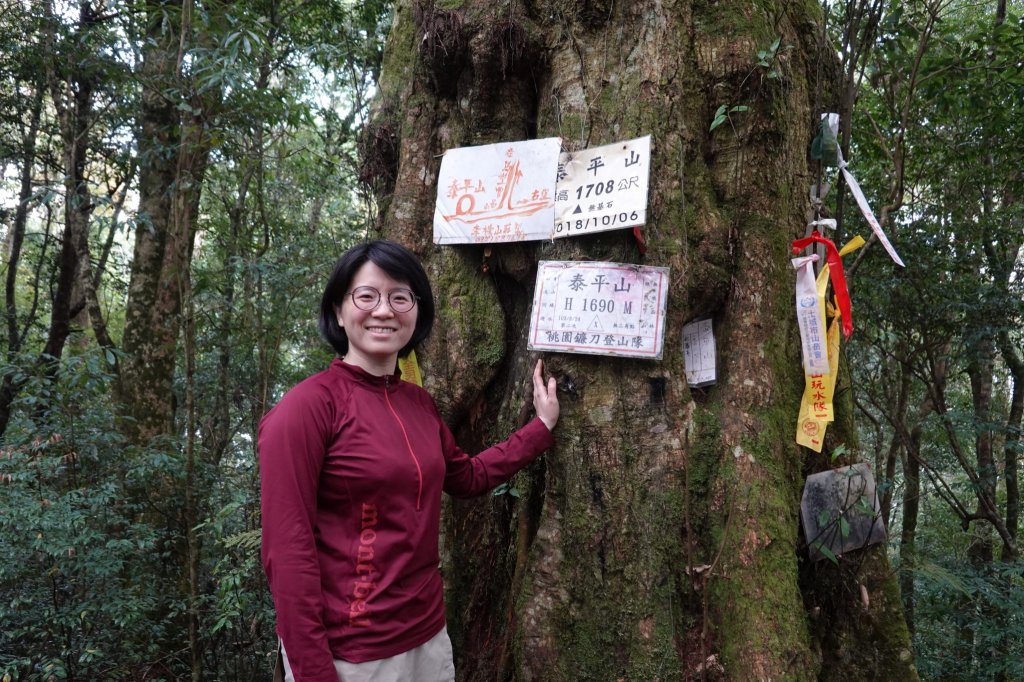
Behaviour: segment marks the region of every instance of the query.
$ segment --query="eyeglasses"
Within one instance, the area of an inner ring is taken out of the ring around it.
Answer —
[[[352,297],[353,304],[359,309],[365,311],[373,311],[379,306],[383,293],[374,287],[366,286],[361,286],[354,289],[347,295]],[[396,313],[404,313],[413,309],[419,297],[414,294],[411,290],[399,288],[387,291],[387,302],[392,311]]]

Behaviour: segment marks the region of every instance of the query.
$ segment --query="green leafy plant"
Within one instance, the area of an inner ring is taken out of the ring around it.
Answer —
[[[841,457],[846,454],[847,448],[845,444],[841,444],[832,449],[830,453],[830,460],[833,464]]]
[[[710,126],[709,131],[713,131],[728,119],[730,114],[734,113],[745,112],[749,110],[749,106],[743,105],[736,105],[732,106],[724,105],[720,105],[717,110]]]
[[[781,37],[777,37],[768,48],[757,51],[756,56],[757,60],[755,67],[744,79],[744,83],[758,69],[765,69],[768,79],[777,79],[781,76],[778,66],[780,51],[787,51],[793,49],[792,45],[781,46]],[[749,111],[750,107],[746,105],[736,105],[722,104],[716,110],[709,128],[709,132],[714,130],[730,119],[731,114]]]
[[[778,67],[778,61],[780,49],[783,51],[790,51],[794,46],[789,44],[781,46],[781,37],[778,37],[769,48],[757,51],[757,66],[761,67],[767,70],[767,77],[770,79],[777,79],[781,76]]]
[[[509,482],[505,482],[495,488],[492,493],[493,496],[508,495],[515,498],[521,497],[521,492]]]

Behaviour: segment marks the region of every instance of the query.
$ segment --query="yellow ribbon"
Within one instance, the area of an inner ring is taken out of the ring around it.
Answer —
[[[422,375],[416,357],[415,351],[411,350],[408,356],[404,358],[399,358],[398,363],[401,373],[401,378],[404,380],[422,387],[423,383]]]

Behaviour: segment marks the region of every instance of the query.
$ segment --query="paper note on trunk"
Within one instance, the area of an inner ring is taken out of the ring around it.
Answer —
[[[556,174],[560,144],[559,138],[540,139],[452,149],[445,152],[440,169],[433,225],[435,244],[490,243],[550,239],[554,215]]]
[[[594,148],[563,154],[559,157],[553,238],[557,238],[642,225],[646,222],[646,216],[650,161],[650,135],[640,138]]]
[[[684,325],[683,330],[683,345],[685,372],[688,384],[692,387],[701,387],[711,385],[716,382],[716,349],[712,323],[712,319],[704,319]]]
[[[540,261],[531,315],[528,348],[538,350],[658,359],[662,357],[669,268],[598,262],[558,261]]]

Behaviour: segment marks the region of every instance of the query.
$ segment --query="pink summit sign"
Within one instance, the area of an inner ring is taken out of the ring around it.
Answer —
[[[556,261],[540,261],[531,316],[528,347],[537,350],[657,359],[662,358],[669,268],[600,262]]]

